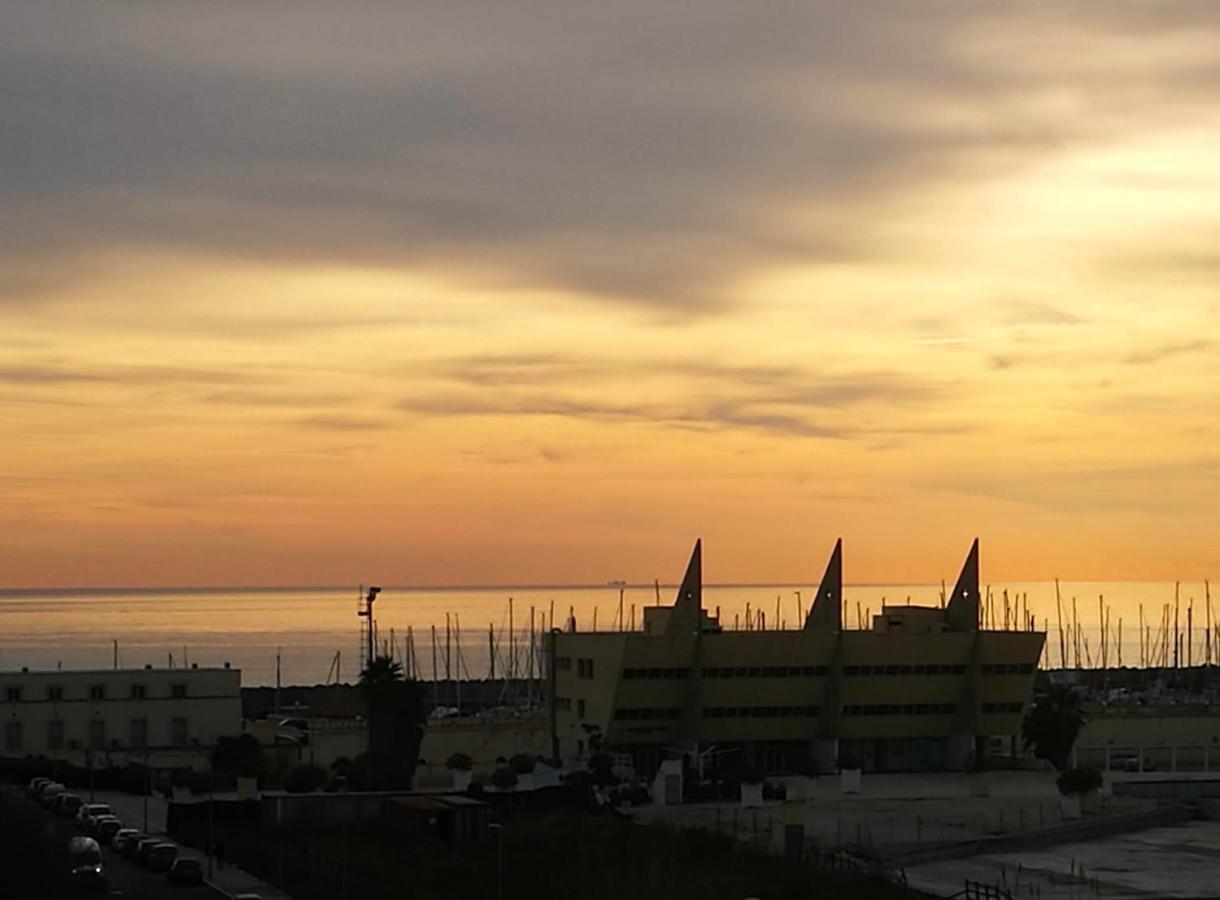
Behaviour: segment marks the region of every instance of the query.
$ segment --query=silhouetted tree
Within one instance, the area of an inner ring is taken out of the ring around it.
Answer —
[[[371,787],[375,789],[409,788],[416,768],[426,715],[422,690],[416,681],[404,678],[402,666],[387,656],[379,656],[361,673],[359,687],[366,706],[369,726],[369,762]]]
[[[1022,739],[1025,746],[1034,750],[1035,757],[1049,760],[1058,772],[1067,769],[1073,747],[1087,719],[1076,694],[1062,685],[1052,685],[1049,691],[1038,699],[1026,714],[1021,726]]]
[[[223,736],[219,738],[211,754],[211,765],[215,771],[234,776],[260,776],[263,771],[263,761],[261,749],[256,738],[247,732],[235,737]]]

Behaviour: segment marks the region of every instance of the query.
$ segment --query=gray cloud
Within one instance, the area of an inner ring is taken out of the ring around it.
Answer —
[[[52,271],[69,278],[91,253],[140,243],[248,256],[435,266],[502,281],[569,287],[669,311],[707,310],[729,302],[734,278],[772,260],[810,263],[905,253],[884,239],[885,202],[915,184],[1021,165],[1033,151],[1137,126],[1136,106],[1160,112],[1216,101],[1218,60],[1156,51],[1208,39],[1220,16],[1209,2],[1159,3],[1155,12],[1109,2],[1017,9],[1001,3],[827,3],[749,12],[735,4],[498,5],[370,3],[169,4],[134,1],[76,8],[69,31],[56,4],[25,4],[6,11],[6,40],[0,50],[1,109],[7,138],[0,146],[0,289],[12,299],[36,295],[46,274],[32,274],[28,259],[56,259]],[[963,52],[970,35],[1010,35],[997,52]],[[1022,43],[1062,47],[1059,61],[1024,61]],[[951,119],[923,113],[929,104],[961,114]],[[1066,103],[1038,103],[1050,85]]]
[[[383,419],[373,417],[355,416],[334,414],[332,415],[316,415],[296,420],[296,424],[308,428],[329,431],[362,431],[381,430],[390,427],[390,423]]]
[[[1156,363],[1170,357],[1209,350],[1214,347],[1214,342],[1210,340],[1198,339],[1196,340],[1165,343],[1135,351],[1124,357],[1124,362],[1130,365],[1143,365]]]
[[[233,371],[160,365],[132,366],[103,366],[89,367],[55,364],[18,364],[0,366],[0,384],[31,387],[82,384],[130,385],[193,384],[238,384],[256,380],[256,376],[246,373]]]
[[[785,366],[758,366],[677,360],[648,364],[647,370],[632,376],[632,364],[610,359],[578,359],[558,353],[471,357],[440,360],[413,368],[414,376],[436,379],[443,387],[402,399],[397,408],[413,414],[435,416],[542,416],[606,422],[649,423],[690,430],[740,429],[771,434],[839,439],[861,435],[927,433],[957,428],[924,425],[920,416],[949,394],[948,386],[897,373],[822,374]],[[645,391],[622,387],[625,376],[639,384],[642,379],[661,378],[663,384]],[[887,410],[885,425],[878,425],[859,411],[878,404]],[[647,395],[648,401],[605,398]]]

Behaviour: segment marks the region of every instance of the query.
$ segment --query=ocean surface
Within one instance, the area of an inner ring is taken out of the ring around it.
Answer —
[[[0,670],[110,668],[117,652],[119,666],[220,665],[226,662],[242,670],[244,685],[274,685],[278,653],[283,684],[315,684],[334,680],[337,653],[339,679],[350,682],[358,675],[363,620],[357,616],[358,592],[354,589],[272,589],[0,591]],[[414,649],[412,668],[423,678],[433,677],[432,627],[437,631],[436,673],[445,677],[446,616],[451,634],[448,671],[467,677],[486,677],[490,668],[489,629],[495,629],[496,674],[504,675],[513,656],[517,673],[528,675],[531,609],[536,633],[574,614],[579,630],[617,630],[620,586],[508,587],[435,589],[385,588],[375,605],[380,644],[391,644],[397,659],[409,658],[408,629]],[[1073,599],[1080,628],[1081,664],[1101,664],[1100,596],[1109,616],[1107,663],[1119,664],[1119,625],[1122,621],[1121,663],[1136,666],[1150,651],[1173,660],[1175,584],[1152,582],[1061,582],[1059,592],[1066,630],[1071,631]],[[704,606],[728,628],[743,627],[762,610],[766,629],[797,626],[815,586],[704,586]],[[988,623],[1003,628],[1005,591],[1012,628],[1029,612],[1049,632],[1043,666],[1061,665],[1055,585],[1050,582],[989,584]],[[855,629],[886,604],[940,604],[941,584],[845,585],[844,624]],[[1208,642],[1204,583],[1182,583],[1176,588],[1180,661],[1203,662]],[[658,602],[654,584],[621,587],[624,627],[640,627],[643,607]],[[676,587],[661,585],[660,603],[671,604]],[[509,598],[512,602],[514,641],[509,641]],[[1075,661],[1075,643],[1068,637],[1068,665]],[[1142,641],[1138,624],[1142,604],[1146,628]]]

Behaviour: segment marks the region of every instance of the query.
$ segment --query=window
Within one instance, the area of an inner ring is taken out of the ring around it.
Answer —
[[[89,746],[93,749],[101,749],[105,747],[106,735],[105,720],[98,718],[89,720]]]
[[[147,718],[133,718],[130,722],[130,745],[134,748],[143,748],[147,746]]]
[[[186,718],[171,718],[170,739],[171,745],[177,747],[187,746],[188,740],[188,724]]]
[[[6,721],[4,731],[4,749],[8,752],[18,752],[22,750],[22,721]]]
[[[583,699],[577,699],[577,717],[583,720],[586,716],[586,701]]]
[[[590,679],[594,678],[594,663],[593,659],[583,658],[577,659],[577,673],[579,678]]]
[[[97,701],[104,700],[106,693],[104,684],[95,684],[89,686],[89,696],[91,700]]]
[[[171,698],[176,699],[185,699],[187,696],[187,685],[184,683],[176,683],[171,685]]]
[[[556,657],[555,663],[557,671],[569,671],[571,668],[571,657]]]
[[[572,707],[571,698],[565,697],[557,697],[555,700],[555,705],[557,710],[566,711],[570,711]]]
[[[47,722],[47,744],[49,749],[56,750],[63,749],[64,745],[64,724],[63,720],[57,719],[52,719]]]
[[[142,684],[131,684],[131,699],[142,700],[146,698],[146,685]]]
[[[63,700],[64,696],[64,688],[60,685],[52,685],[47,687],[47,700],[51,702],[59,702]]]
[[[22,698],[22,688],[19,686],[7,686],[5,689],[5,698],[7,702],[20,702]]]

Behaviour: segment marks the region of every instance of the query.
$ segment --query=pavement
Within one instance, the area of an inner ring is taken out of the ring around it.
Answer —
[[[95,790],[96,802],[107,802],[126,826],[139,828],[151,837],[165,836],[167,841],[173,841],[166,829],[168,803],[163,796],[154,794],[147,797],[130,795],[122,792]],[[244,893],[255,893],[263,900],[291,900],[290,896],[281,890],[232,865],[226,864],[222,869],[212,860],[212,873],[206,877],[206,882],[217,891],[228,897]],[[180,856],[199,859],[207,872],[209,862],[208,855],[196,848],[180,845]],[[145,813],[147,807],[147,828]]]

